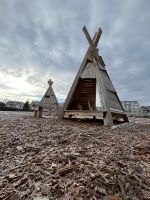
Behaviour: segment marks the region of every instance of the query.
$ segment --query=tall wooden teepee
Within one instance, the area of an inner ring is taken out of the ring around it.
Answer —
[[[41,100],[39,105],[38,110],[35,115],[38,117],[42,117],[43,109],[47,109],[49,111],[49,115],[52,115],[50,114],[54,112],[57,113],[58,111],[58,102],[56,96],[52,87],[53,81],[51,80],[48,81],[49,86]]]
[[[83,31],[90,45],[85,56],[81,65],[74,81],[65,102],[62,110],[60,114],[60,118],[62,118],[67,115],[67,116],[71,117],[74,115],[87,115],[95,117],[102,113],[104,125],[109,126],[113,126],[113,119],[120,119],[122,118],[124,122],[128,122],[127,116],[125,113],[118,96],[105,67],[105,64],[102,58],[98,53],[97,45],[99,40],[102,33],[102,30],[99,28],[92,40],[85,26],[84,25]],[[96,85],[98,86],[98,90],[100,98],[101,105],[101,109],[97,110],[96,107]]]

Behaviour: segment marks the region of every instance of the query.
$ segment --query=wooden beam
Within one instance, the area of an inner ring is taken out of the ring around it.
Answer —
[[[102,108],[107,111],[105,112],[103,117],[104,121],[104,125],[107,126],[111,127],[113,125],[113,121],[110,109],[109,99],[108,99],[105,86],[103,77],[101,71],[101,69],[100,71],[96,61],[95,62],[95,71],[96,77],[98,88],[100,98],[102,107]]]
[[[38,118],[42,118],[43,111],[43,107],[39,106],[38,111]]]
[[[39,110],[34,110],[34,117],[37,117],[38,111]]]
[[[106,68],[103,67],[105,66],[104,62],[100,57],[98,54],[98,52],[94,44],[93,43],[93,42],[85,26],[83,27],[83,31],[90,45],[91,49],[92,50],[94,55],[97,60],[101,65],[102,66],[102,70]],[[100,29],[99,30],[102,34],[102,30]]]

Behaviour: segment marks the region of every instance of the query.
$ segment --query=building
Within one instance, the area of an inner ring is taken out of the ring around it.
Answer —
[[[140,114],[141,116],[145,116],[150,117],[150,106],[141,106],[140,110]]]
[[[5,107],[5,103],[4,102],[0,102],[0,108],[4,108]]]
[[[40,101],[32,101],[30,105],[30,109],[33,110],[38,109],[38,107],[40,103]]]
[[[140,105],[138,101],[123,101],[121,102],[123,107],[125,111],[128,115],[139,116],[140,116]]]
[[[12,108],[23,109],[24,103],[23,102],[15,101],[7,101],[6,105],[4,105],[8,108]]]

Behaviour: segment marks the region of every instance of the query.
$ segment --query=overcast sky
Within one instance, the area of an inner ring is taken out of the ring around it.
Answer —
[[[92,38],[98,27],[101,27],[103,32],[98,46],[109,74],[121,100],[138,100],[141,105],[150,105],[150,0],[57,0],[0,0],[0,100],[5,100],[9,99],[18,100],[36,100],[40,99],[47,88],[47,82],[50,77],[54,82],[53,87],[58,98],[63,100],[66,97],[88,47],[88,43],[82,31],[83,24],[86,26]]]

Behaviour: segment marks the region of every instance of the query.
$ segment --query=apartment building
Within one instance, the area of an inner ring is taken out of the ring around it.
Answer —
[[[139,116],[140,114],[140,105],[138,101],[123,101],[121,102],[124,109],[127,114],[135,116]]]
[[[141,106],[140,111],[141,116],[145,116],[150,117],[150,106]]]

